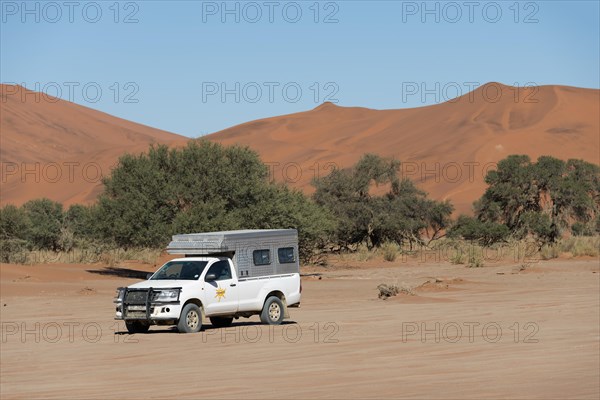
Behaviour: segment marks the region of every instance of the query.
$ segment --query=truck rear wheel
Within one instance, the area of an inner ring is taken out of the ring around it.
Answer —
[[[272,296],[266,300],[262,311],[260,317],[262,322],[266,324],[273,325],[280,325],[284,318],[284,306],[282,301],[278,297]]]
[[[130,334],[141,333],[146,333],[149,329],[150,325],[146,323],[138,321],[125,321],[126,327],[128,331]]]
[[[195,303],[190,303],[183,307],[177,326],[180,333],[195,333],[200,331],[202,327],[202,314],[200,309]]]
[[[226,327],[230,326],[232,324],[233,318],[231,317],[210,317],[210,320],[213,326],[217,328]]]

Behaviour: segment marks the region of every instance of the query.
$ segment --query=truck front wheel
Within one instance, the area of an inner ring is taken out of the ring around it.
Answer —
[[[281,300],[278,297],[272,296],[266,300],[262,311],[260,317],[262,322],[266,324],[273,325],[279,325],[283,321],[284,315],[284,306]]]
[[[128,331],[130,334],[141,333],[146,333],[149,329],[150,325],[149,324],[138,321],[125,321],[126,327]]]
[[[180,318],[178,322],[177,327],[180,333],[195,333],[200,331],[202,327],[202,314],[200,308],[196,304],[188,303],[182,310]]]

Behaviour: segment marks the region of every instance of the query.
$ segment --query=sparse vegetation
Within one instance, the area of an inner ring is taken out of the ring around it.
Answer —
[[[366,244],[362,243],[356,247],[356,251],[354,252],[355,256],[355,259],[362,262],[371,260],[372,259],[376,257],[376,252],[374,251],[369,250],[369,249]]]
[[[466,258],[464,253],[460,249],[456,249],[458,250],[452,255],[450,257],[449,261],[453,264],[464,264]]]
[[[74,263],[87,264],[100,263],[110,266],[115,266],[126,261],[134,261],[149,264],[156,264],[163,249],[143,248],[133,248],[125,249],[103,245],[96,246],[89,244],[84,246],[79,246],[67,251],[37,250],[32,250],[28,249],[21,244],[5,251],[5,246],[14,246],[16,240],[2,241],[2,262],[10,263],[27,264],[66,263]]]
[[[316,189],[313,197],[315,202],[329,211],[337,221],[334,239],[340,245],[347,248],[356,244],[365,243],[369,249],[382,246],[385,242],[394,242],[401,246],[406,243],[412,246],[423,242],[428,229],[432,238],[438,238],[441,231],[448,226],[453,208],[449,202],[439,202],[431,200],[410,181],[399,177],[400,161],[385,159],[373,154],[366,154],[352,168],[335,170],[329,175],[312,181]]]
[[[541,258],[546,260],[560,257],[563,254],[575,257],[583,256],[598,257],[600,254],[600,236],[572,236],[574,237],[565,238],[560,240],[556,243],[544,245],[540,250],[540,254]]]
[[[404,294],[412,296],[416,295],[415,294],[413,288],[406,284],[402,283],[400,286],[395,284],[387,284],[383,283],[376,286],[379,291],[378,296],[379,299],[385,300],[391,297],[395,296],[399,294]]]
[[[323,247],[333,229],[334,221],[328,212],[298,191],[269,181],[268,170],[253,150],[241,147],[226,147],[206,141],[191,141],[183,149],[169,149],[165,146],[151,147],[146,154],[122,156],[110,176],[103,179],[105,189],[94,206],[73,206],[64,212],[61,204],[45,199],[33,200],[19,207],[9,205],[0,210],[0,240],[2,240],[3,260],[23,260],[22,256],[15,256],[26,249],[66,255],[74,259],[92,259],[105,252],[101,250],[89,252],[90,247],[86,243],[103,243],[98,248],[121,249],[126,252],[138,248],[163,249],[173,233],[241,229],[297,228],[299,233],[300,255],[305,261],[314,255],[314,249]]]
[[[380,250],[382,254],[385,261],[391,262],[395,261],[396,258],[400,250],[399,246],[395,243],[391,242],[386,242],[381,246]]]
[[[540,256],[543,260],[547,260],[557,258],[560,256],[560,252],[557,244],[544,244],[540,250]]]
[[[449,230],[448,236],[456,238],[457,237],[461,237],[467,240],[479,242],[482,245],[487,246],[504,241],[507,239],[510,233],[508,227],[505,225],[488,221],[481,221],[476,218],[461,215]]]
[[[572,237],[561,240],[557,245],[558,249],[560,253],[569,253],[573,256],[587,256],[596,257],[600,255],[600,236],[588,237]]]
[[[248,148],[235,146],[229,147],[206,141],[191,141],[183,149],[169,149],[165,146],[151,147],[148,153],[137,156],[124,155],[110,176],[104,180],[105,190],[99,199],[96,211],[99,215],[98,233],[107,240],[113,241],[120,246],[165,247],[172,233],[187,232],[199,232],[234,229],[283,228],[298,228],[301,255],[305,258],[311,255],[312,249],[323,244],[333,226],[333,220],[325,210],[312,202],[301,193],[282,185],[269,182],[267,168],[260,160],[257,153]]]
[[[27,262],[27,255],[29,251],[27,247],[27,241],[20,239],[14,238],[9,239],[4,239],[0,240],[0,262],[9,263],[18,263],[22,264]]]
[[[403,284],[400,285],[399,289],[399,293],[405,294],[407,295],[414,296],[416,295],[413,289],[413,288],[408,285],[403,283]]]
[[[393,285],[383,284],[383,283],[376,286],[379,291],[378,297],[384,300],[390,297],[395,296],[399,293],[399,289],[397,285]]]
[[[480,256],[474,255],[470,255],[469,258],[467,266],[470,268],[479,268],[484,266],[483,261]]]
[[[476,217],[480,222],[501,224],[507,227],[512,237],[519,239],[530,237],[536,238],[541,248],[544,244],[554,242],[561,238],[563,233],[570,228],[574,235],[589,234],[597,229],[597,223],[600,213],[600,167],[582,160],[569,160],[565,162],[549,156],[540,156],[535,164],[525,155],[512,155],[498,163],[497,169],[488,172],[485,179],[489,187],[481,198],[475,204]]]
[[[409,257],[419,250],[444,252],[440,259],[474,268],[484,266],[496,250],[496,258],[506,257],[504,247],[511,248],[516,259],[542,258],[549,259],[561,256],[599,256],[600,241],[600,167],[580,160],[563,161],[549,157],[541,157],[534,163],[526,156],[511,156],[499,162],[497,170],[491,171],[484,177],[489,186],[482,198],[475,202],[475,217],[461,215],[454,223],[449,219],[454,207],[449,203],[431,200],[410,181],[399,177],[400,161],[367,154],[351,168],[334,170],[331,174],[314,181],[315,190],[312,200],[300,192],[268,181],[268,170],[253,150],[241,147],[226,147],[206,141],[192,141],[182,149],[169,149],[165,146],[151,147],[146,154],[123,156],[110,175],[104,179],[105,189],[94,206],[73,205],[64,211],[61,204],[45,199],[32,200],[19,207],[7,205],[0,209],[0,261],[15,263],[50,262],[102,262],[111,265],[126,259],[136,259],[152,263],[174,233],[249,228],[295,228],[299,230],[301,256],[304,262],[317,260],[323,264],[324,251],[343,253],[356,261],[369,261],[376,257],[392,263],[401,254]]]
[[[521,264],[518,270],[520,272],[524,271],[530,267],[532,265],[529,263],[525,263]]]

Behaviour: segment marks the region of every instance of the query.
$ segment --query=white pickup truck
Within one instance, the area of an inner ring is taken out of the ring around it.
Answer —
[[[235,318],[259,315],[262,322],[268,324],[280,324],[284,318],[289,317],[288,307],[299,307],[301,296],[301,285],[299,271],[297,230],[250,230],[181,235],[175,235],[167,250],[170,254],[182,254],[186,257],[173,259],[161,267],[145,281],[117,289],[115,319],[124,320],[129,333],[142,333],[147,331],[151,325],[176,325],[180,333],[199,332],[202,328],[204,317],[208,317],[215,328],[229,326]]]

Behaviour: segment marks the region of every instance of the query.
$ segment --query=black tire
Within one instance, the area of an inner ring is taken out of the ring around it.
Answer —
[[[234,317],[210,317],[210,320],[213,326],[213,327],[217,328],[228,327],[232,324],[233,318]]]
[[[126,327],[129,333],[131,334],[140,333],[145,333],[149,331],[150,325],[147,323],[139,321],[125,321]]]
[[[180,333],[196,333],[200,331],[202,327],[202,313],[199,307],[196,304],[190,303],[183,307],[177,326]]]
[[[277,325],[281,324],[284,318],[284,313],[285,311],[283,303],[278,297],[272,296],[266,300],[261,313],[260,317],[262,323],[272,325]]]

